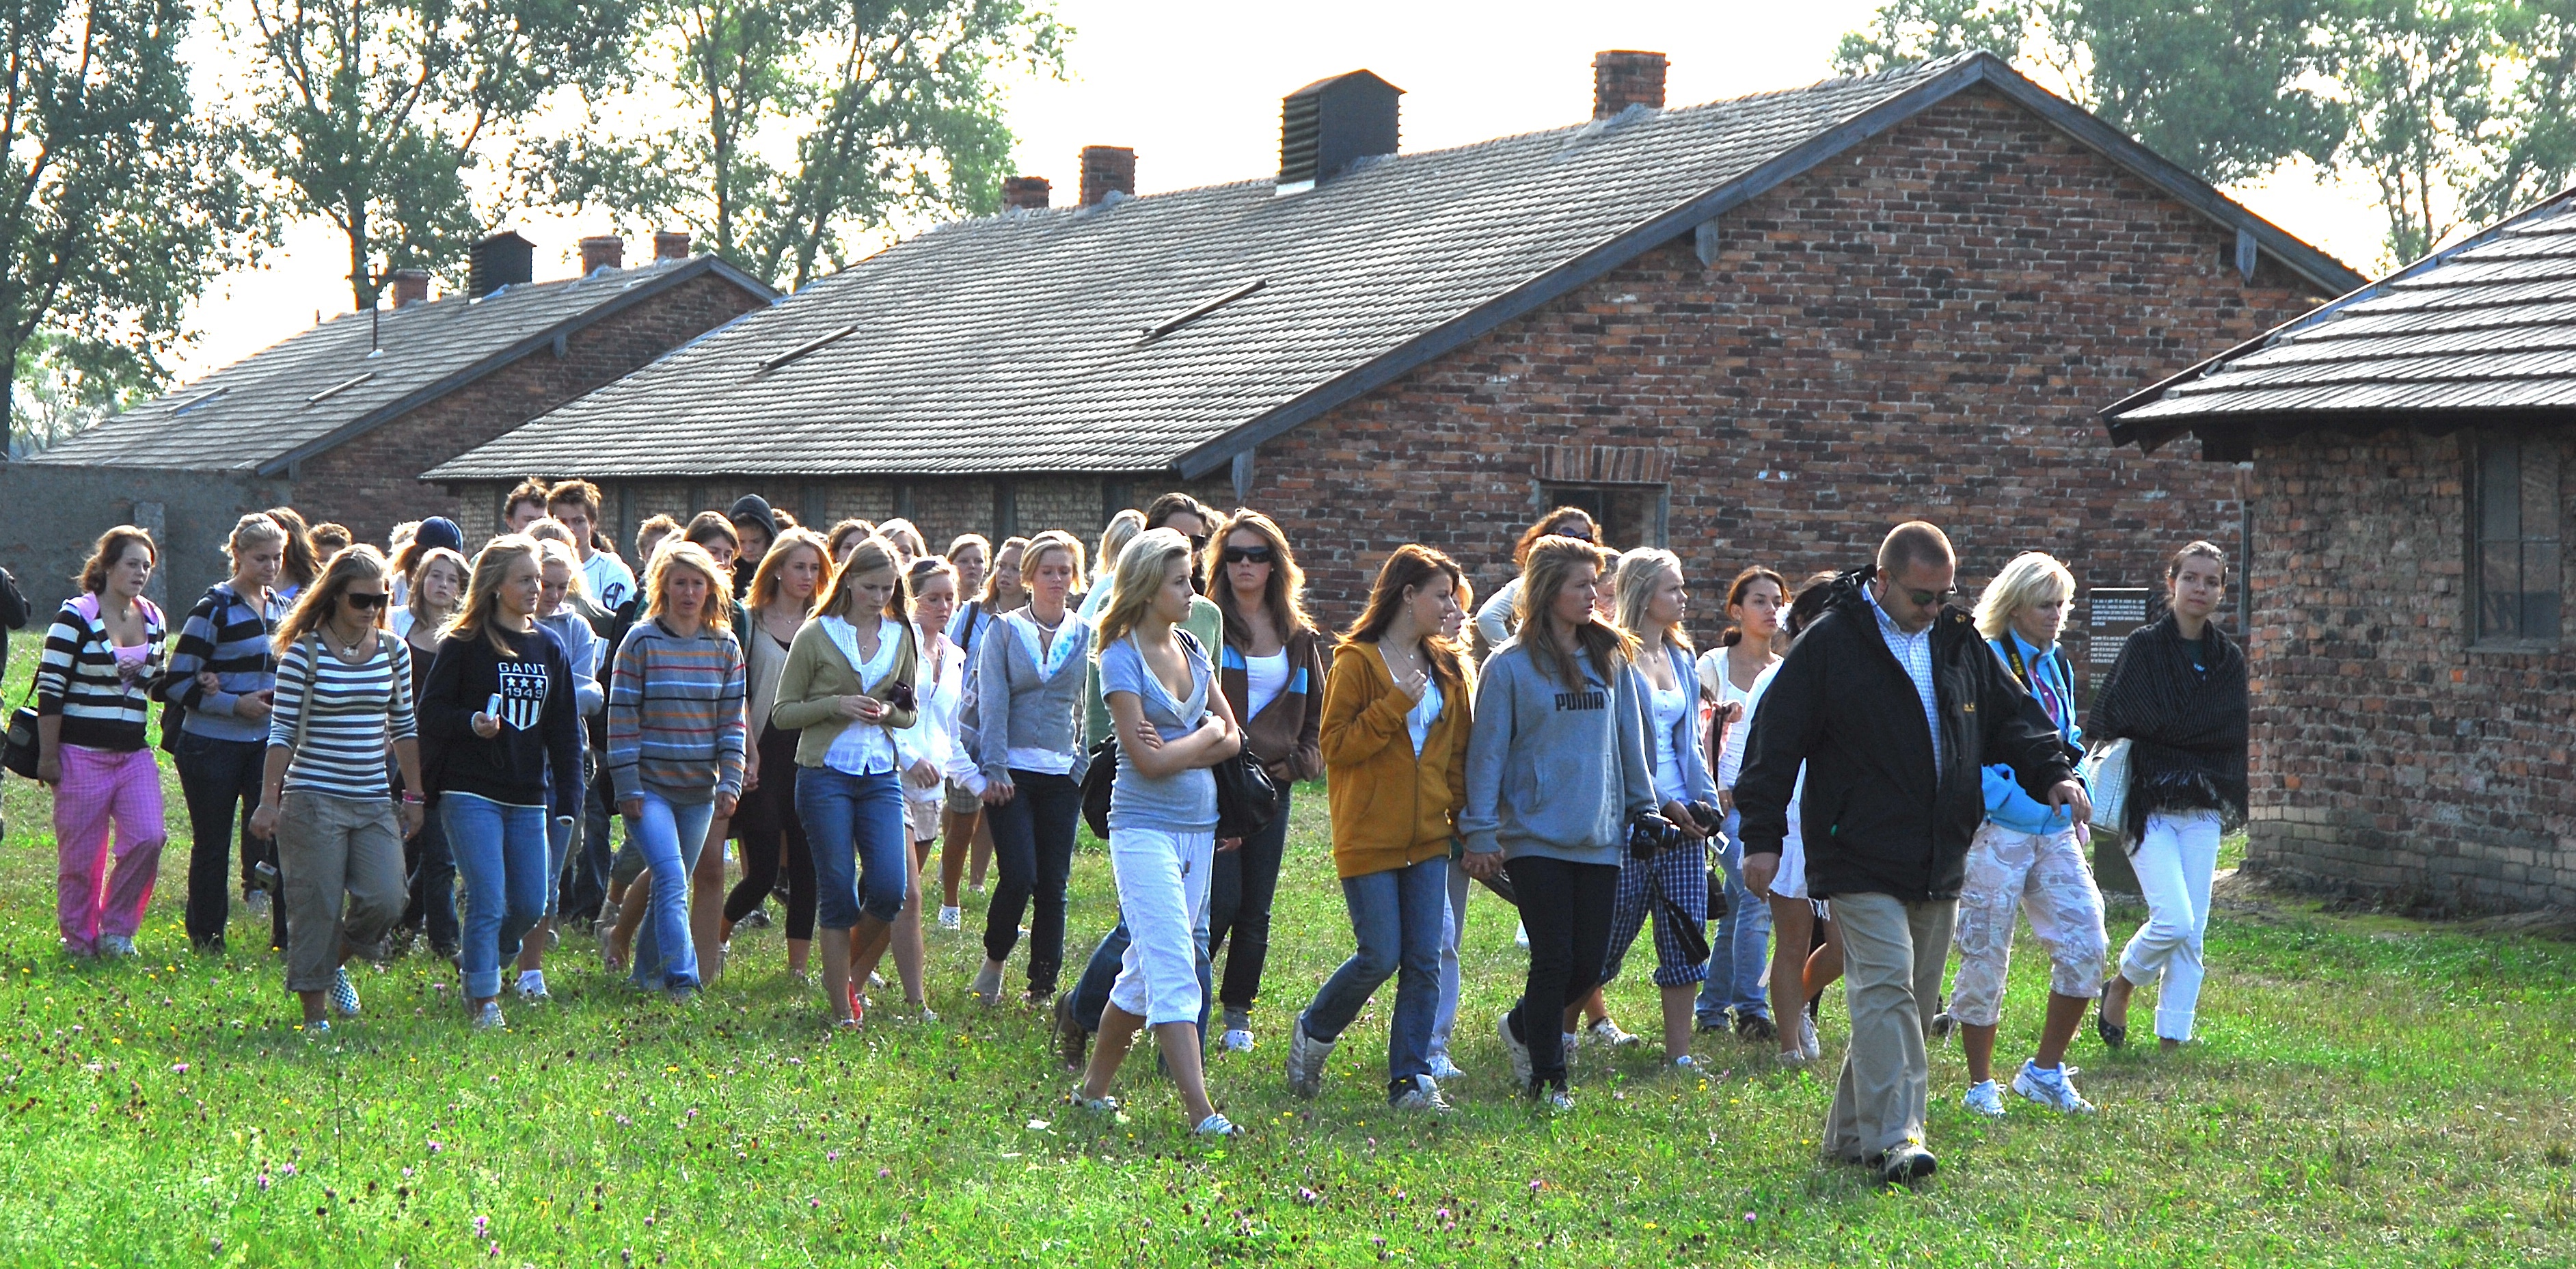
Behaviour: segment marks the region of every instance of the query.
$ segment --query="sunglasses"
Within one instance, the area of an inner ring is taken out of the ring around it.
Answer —
[[[364,593],[351,591],[343,593],[343,598],[352,608],[362,611],[373,611],[384,607],[389,601],[390,596],[385,593]]]
[[[1222,562],[1227,564],[1244,563],[1267,564],[1273,561],[1273,550],[1267,546],[1245,547],[1236,547],[1228,546],[1222,552]]]
[[[1901,588],[1901,592],[1916,607],[1929,607],[1939,603],[1945,603],[1959,593],[1956,586],[1936,592]]]

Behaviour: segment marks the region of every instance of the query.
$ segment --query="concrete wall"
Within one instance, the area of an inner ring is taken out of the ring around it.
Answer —
[[[120,524],[137,523],[153,531],[161,553],[150,596],[177,620],[206,588],[231,574],[222,547],[239,516],[294,501],[290,482],[219,472],[66,467],[0,464],[0,562],[15,575],[43,623],[52,609],[77,592],[74,578],[99,534]]]

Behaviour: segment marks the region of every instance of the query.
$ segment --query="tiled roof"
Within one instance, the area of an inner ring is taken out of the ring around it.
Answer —
[[[2373,430],[2395,423],[2443,430],[2500,416],[2576,408],[2576,213],[2576,191],[2570,191],[2104,410],[2115,440],[2156,446],[2189,430],[2233,458],[2257,437],[2282,437],[2328,425]]]
[[[1380,158],[1304,192],[1281,195],[1269,178],[1074,208],[1017,212],[945,225],[895,246],[427,473],[434,479],[499,479],[538,469],[603,477],[1165,471],[1202,476],[1234,455],[1544,303],[1968,87],[1985,82],[2256,241],[2261,249],[2339,292],[2357,277],[1984,54],[1970,54],[1884,74],[1688,108],[1632,111],[1608,120],[1453,149]]]
[[[460,296],[334,318],[156,399],[138,405],[28,458],[38,464],[274,472],[551,344],[552,340],[712,270],[766,299],[769,288],[708,256],[557,281],[509,286],[476,300]]]

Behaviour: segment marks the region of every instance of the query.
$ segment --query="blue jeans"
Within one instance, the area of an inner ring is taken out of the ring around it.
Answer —
[[[518,956],[522,937],[542,918],[547,894],[548,811],[545,807],[504,804],[477,795],[451,791],[439,795],[438,806],[463,892],[459,964],[465,994],[470,1000],[496,997],[501,987],[501,964]]]
[[[1429,1042],[1439,994],[1440,954],[1448,913],[1448,859],[1439,857],[1408,866],[1344,879],[1341,884],[1358,944],[1355,951],[1327,981],[1300,1019],[1308,1037],[1328,1044],[1337,1040],[1388,976],[1397,976],[1398,990],[1389,1033],[1389,1086],[1411,1086],[1414,1076],[1428,1073]]]
[[[1768,904],[1743,886],[1741,864],[1743,847],[1739,816],[1731,811],[1724,820],[1718,858],[1724,877],[1724,909],[1717,917],[1707,975],[1695,1003],[1696,1022],[1701,1027],[1723,1027],[1730,1007],[1738,1020],[1748,1017],[1770,1017],[1767,1001],[1767,968],[1771,922]]]
[[[648,912],[639,925],[631,972],[637,985],[648,990],[694,988],[700,979],[688,919],[691,879],[713,819],[714,803],[672,803],[648,788],[642,792],[640,814],[626,819],[628,834],[643,855],[652,880]]]
[[[816,882],[817,924],[825,930],[850,930],[862,915],[892,923],[907,894],[908,825],[899,778],[892,772],[858,776],[823,767],[801,767],[796,774],[795,809],[808,834]]]

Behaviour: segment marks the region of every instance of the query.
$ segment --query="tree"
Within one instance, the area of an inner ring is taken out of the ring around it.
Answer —
[[[2380,190],[2389,264],[2415,259],[2469,223],[2493,220],[2565,186],[2576,166],[2576,5],[2567,0],[2224,0],[1892,0],[1866,29],[1845,36],[1836,60],[1856,72],[1975,46],[2056,73],[2079,103],[2215,184],[2262,177],[2293,156],[2369,178]]]
[[[246,191],[229,170],[222,138],[200,123],[179,52],[192,16],[183,0],[5,0],[6,80],[0,123],[7,147],[0,194],[0,353],[14,372],[6,405],[10,451],[16,451],[18,411],[27,403],[57,407],[66,421],[123,400],[161,381],[159,357],[177,341],[185,309],[212,273],[248,243],[254,226]]]
[[[1045,11],[1015,0],[784,0],[662,0],[653,23],[664,43],[647,58],[661,89],[693,103],[684,122],[598,142],[579,137],[558,143],[537,165],[556,174],[558,201],[602,201],[626,217],[687,225],[730,261],[792,289],[853,260],[874,234],[911,215],[990,211],[1011,146],[994,78],[1007,67],[1062,74],[1066,30]]]
[[[623,83],[636,0],[248,0],[248,36],[257,64],[245,150],[281,186],[287,211],[329,219],[346,238],[352,300],[359,309],[374,306],[379,288],[396,268],[425,267],[454,284],[462,276],[464,248],[479,236],[489,210],[478,211],[467,174],[490,160],[496,177],[507,178],[537,139],[536,115],[569,93],[589,102]]]

